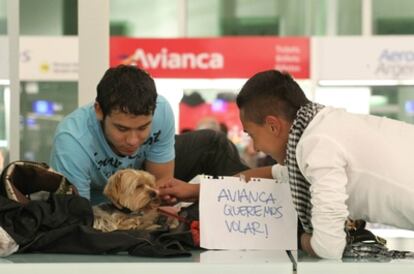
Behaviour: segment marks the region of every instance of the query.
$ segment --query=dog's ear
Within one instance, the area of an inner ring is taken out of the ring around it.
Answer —
[[[141,175],[140,179],[144,184],[152,187],[156,187],[156,181],[155,176],[147,172],[143,171],[141,171]]]
[[[115,206],[120,208],[120,206],[118,200],[120,193],[120,183],[122,175],[122,172],[118,172],[114,174],[108,179],[108,181],[103,192],[104,194]]]

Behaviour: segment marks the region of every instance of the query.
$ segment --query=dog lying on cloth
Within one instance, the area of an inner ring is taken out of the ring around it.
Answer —
[[[0,226],[2,230],[0,234],[0,256],[7,256],[14,253],[42,252],[47,253],[96,254],[113,254],[125,251],[134,256],[157,257],[186,256],[191,255],[184,247],[192,248],[196,247],[187,223],[181,222],[177,229],[171,230],[165,225],[158,229],[153,230],[137,229],[103,232],[93,228],[94,217],[93,210],[88,200],[78,195],[76,189],[65,177],[50,170],[47,164],[25,161],[16,161],[9,164],[3,171],[0,177]],[[41,191],[48,195],[34,195]],[[188,214],[185,209],[181,214]]]
[[[118,171],[110,177],[105,187],[103,192],[112,204],[105,203],[93,207],[94,217],[95,215],[93,228],[106,232],[117,230],[127,230],[136,229],[153,230],[161,227],[157,223],[160,216],[157,209],[160,205],[160,201],[158,197],[158,193],[155,182],[155,177],[146,171],[131,169],[124,169]]]

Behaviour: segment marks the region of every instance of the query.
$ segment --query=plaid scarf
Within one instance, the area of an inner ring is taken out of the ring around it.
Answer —
[[[311,222],[311,205],[310,184],[301,173],[296,160],[296,147],[305,129],[315,116],[324,106],[319,104],[310,102],[298,110],[296,118],[293,123],[289,134],[286,159],[285,160],[285,164],[288,169],[290,187],[292,194],[293,200],[299,219],[303,226],[303,229],[308,233],[312,233],[313,230]]]

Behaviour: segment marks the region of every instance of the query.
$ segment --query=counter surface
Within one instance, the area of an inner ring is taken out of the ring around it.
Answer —
[[[162,273],[176,274],[212,273],[216,274],[223,273],[230,274],[235,273],[239,274],[248,273],[287,273],[292,274],[293,269],[293,265],[286,251],[193,251],[191,257],[171,258],[154,258],[134,257],[126,254],[114,255],[83,255],[61,254],[17,254],[1,259],[0,260],[0,273],[11,273],[16,274],[21,273],[40,274],[57,273],[61,274],[70,273],[91,273],[104,274],[109,273],[113,274],[122,273],[149,273],[153,274]]]

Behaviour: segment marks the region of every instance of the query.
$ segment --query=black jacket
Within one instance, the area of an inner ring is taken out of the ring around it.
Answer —
[[[95,254],[116,253],[126,251],[131,255],[138,256],[160,257],[177,256],[188,256],[192,254],[184,249],[181,243],[189,243],[189,231],[182,233],[172,233],[168,230],[146,231],[117,231],[106,233],[98,231],[92,228],[93,222],[93,212],[88,200],[79,196],[71,195],[51,195],[47,201],[31,201],[26,205],[21,204],[0,195],[0,225],[16,242],[20,247],[18,252],[72,253],[83,254]]]

